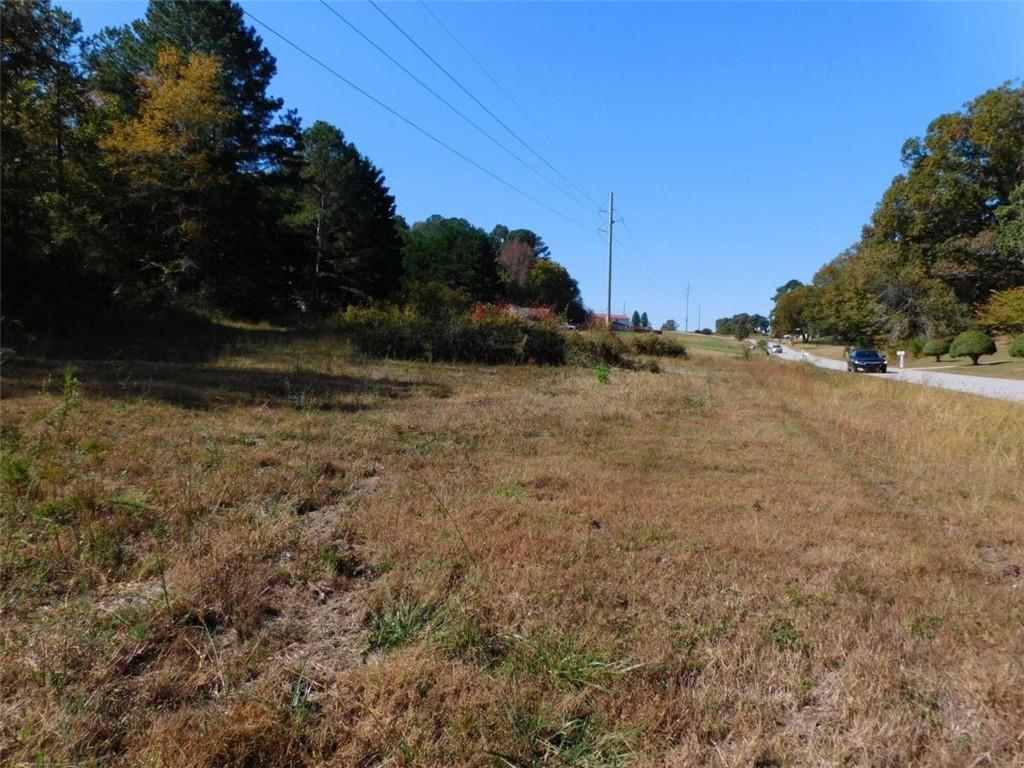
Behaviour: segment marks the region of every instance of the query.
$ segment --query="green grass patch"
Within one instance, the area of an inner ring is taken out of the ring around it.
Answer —
[[[560,688],[589,688],[606,691],[612,680],[641,666],[626,660],[615,660],[602,650],[589,648],[575,638],[543,633],[537,636],[529,637],[515,635],[510,638],[510,650],[504,660],[504,668],[512,674],[544,676],[552,679]]]
[[[620,731],[608,730],[595,714],[587,714],[559,721],[555,719],[544,709],[524,708],[507,708],[506,713],[512,744],[508,752],[490,752],[499,765],[509,768],[540,768],[550,766],[561,766],[567,768],[615,768],[629,764],[633,757],[632,739],[638,730]]]
[[[403,598],[369,614],[368,619],[369,634],[367,652],[393,650],[406,646],[424,634],[430,625],[436,611],[436,606],[431,603],[419,602],[410,598]]]

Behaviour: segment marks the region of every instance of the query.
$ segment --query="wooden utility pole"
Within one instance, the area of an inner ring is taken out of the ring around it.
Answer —
[[[614,193],[609,191],[608,226],[608,274],[607,297],[607,314],[606,319],[608,328],[612,328],[612,260],[613,238],[614,210]]]
[[[688,332],[689,310],[690,286],[688,282],[686,290],[685,316],[684,323],[684,331]]]

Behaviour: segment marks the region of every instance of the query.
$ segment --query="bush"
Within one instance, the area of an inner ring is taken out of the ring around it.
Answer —
[[[627,348],[624,342],[616,335],[607,331],[590,333],[579,333],[569,335],[566,341],[566,358],[569,363],[589,367],[596,366],[601,363],[618,366],[622,365]]]
[[[630,341],[630,347],[634,353],[656,356],[685,358],[687,354],[685,346],[680,343],[662,336],[649,334],[633,336]]]
[[[927,342],[925,339],[917,338],[909,339],[905,344],[905,349],[913,358],[917,358],[925,354],[923,350]]]
[[[995,354],[996,350],[995,342],[989,335],[979,330],[970,330],[962,333],[954,339],[949,348],[949,354],[953,357],[969,357],[973,365],[977,365],[979,356]]]
[[[329,328],[346,336],[360,353],[373,357],[409,359],[518,364],[523,363],[560,364],[565,362],[566,346],[564,337],[553,327],[529,323],[497,313],[487,313],[475,318],[456,316],[438,319],[426,317],[412,310],[392,307],[386,309],[349,307],[333,316],[328,323]]]
[[[1024,334],[1021,334],[1014,339],[1009,348],[1009,355],[1013,357],[1024,357]]]
[[[1024,332],[1024,286],[1020,286],[1007,290],[994,292],[984,306],[978,311],[978,319],[981,324],[994,330],[1019,334]]]
[[[921,349],[921,354],[928,356],[934,356],[938,363],[942,355],[948,353],[950,348],[950,341],[947,339],[928,339],[923,345]]]

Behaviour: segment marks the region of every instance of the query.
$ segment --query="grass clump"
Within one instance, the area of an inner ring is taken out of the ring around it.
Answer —
[[[939,616],[931,614],[924,614],[914,618],[910,625],[910,631],[913,636],[921,639],[930,640],[934,640],[937,636],[943,624],[943,619]]]
[[[436,606],[431,603],[421,602],[411,598],[402,598],[369,614],[368,619],[369,635],[366,652],[395,650],[411,643],[421,636],[429,628],[436,612]]]
[[[500,765],[509,768],[539,768],[550,766],[589,768],[615,768],[628,764],[633,758],[632,738],[637,731],[610,731],[593,712],[560,721],[553,718],[543,709],[510,707],[506,712],[512,743],[508,751],[490,753]]]
[[[777,615],[762,631],[762,639],[782,649],[795,649],[800,650],[806,648],[806,643],[789,618]]]
[[[510,638],[510,649],[505,659],[505,667],[510,673],[546,677],[554,681],[559,687],[583,689],[588,688],[606,691],[611,680],[640,667],[626,660],[612,660],[606,652],[588,648],[576,639],[568,636],[559,636],[546,632],[537,636],[527,637],[517,635]]]

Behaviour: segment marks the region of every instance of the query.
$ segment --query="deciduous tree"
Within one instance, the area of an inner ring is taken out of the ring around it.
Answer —
[[[977,365],[979,357],[996,353],[996,345],[992,338],[980,330],[968,330],[957,336],[950,345],[949,354],[953,357],[969,357],[973,365]]]

